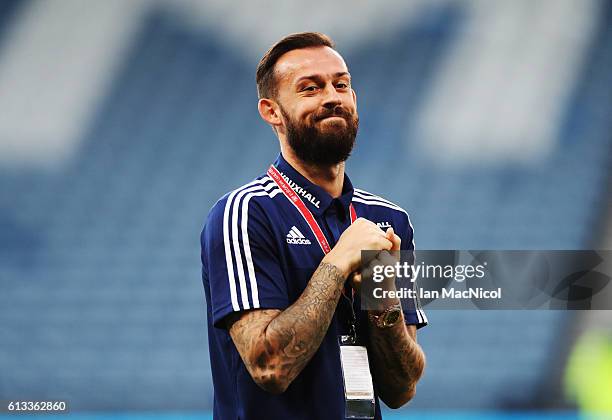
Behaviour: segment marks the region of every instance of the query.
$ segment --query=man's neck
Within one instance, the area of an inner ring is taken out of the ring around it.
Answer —
[[[339,197],[342,193],[344,178],[345,162],[328,166],[308,165],[296,157],[292,150],[287,149],[282,151],[283,156],[288,163],[311,182],[321,187],[334,198]]]

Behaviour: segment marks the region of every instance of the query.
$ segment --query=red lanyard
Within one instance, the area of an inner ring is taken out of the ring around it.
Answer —
[[[330,252],[331,248],[322,230],[312,214],[302,200],[286,181],[282,177],[277,168],[271,165],[267,172],[268,174],[280,188],[283,193],[297,209],[305,219],[318,241],[321,248],[325,254]],[[349,207],[351,222],[352,224],[357,218],[355,210],[351,202]]]

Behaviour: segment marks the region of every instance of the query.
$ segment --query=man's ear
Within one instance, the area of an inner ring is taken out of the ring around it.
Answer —
[[[355,105],[356,108],[357,105],[356,92],[351,87],[351,91]]]
[[[264,121],[271,125],[275,129],[282,124],[282,121],[280,113],[280,108],[276,101],[268,98],[263,98],[258,100],[258,110],[261,117]]]

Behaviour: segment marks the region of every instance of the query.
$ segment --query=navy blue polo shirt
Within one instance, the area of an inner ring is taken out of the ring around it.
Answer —
[[[264,174],[253,181],[225,195],[213,206],[201,235],[202,276],[207,304],[208,337],[214,392],[214,419],[344,419],[344,394],[337,336],[348,333],[347,314],[351,312],[349,300],[341,298],[327,333],[310,362],[282,394],[276,395],[264,391],[251,378],[223,322],[229,313],[258,309],[285,309],[298,299],[324,255],[320,246],[305,219],[268,175]],[[402,249],[414,250],[413,230],[407,213],[396,205],[376,195],[354,188],[346,174],[341,197],[333,198],[320,187],[310,182],[279,155],[274,165],[311,211],[332,248],[350,223],[349,205],[352,201],[357,215],[376,223],[383,229],[392,226],[401,239]],[[403,308],[406,323],[422,327],[428,322],[417,301],[412,307]],[[353,303],[357,316],[357,332],[361,341],[367,345],[367,313],[360,310],[360,303],[357,295]],[[380,418],[380,404],[376,396],[376,418]]]

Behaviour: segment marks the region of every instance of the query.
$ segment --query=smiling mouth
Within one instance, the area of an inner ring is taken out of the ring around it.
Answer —
[[[337,115],[330,115],[332,116],[328,116],[321,119],[318,121],[322,121],[328,119],[334,118],[338,118],[344,120],[345,120],[345,118],[341,116]]]

